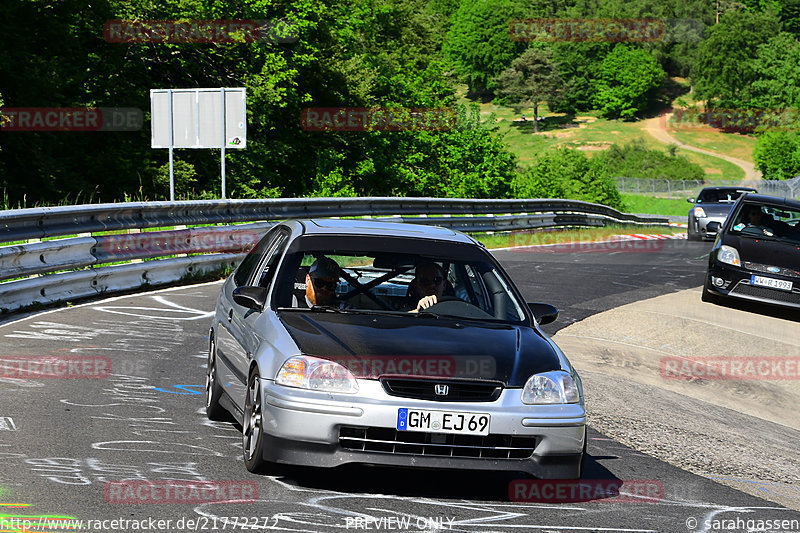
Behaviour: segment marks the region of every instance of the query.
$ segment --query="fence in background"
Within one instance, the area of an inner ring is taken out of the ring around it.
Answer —
[[[613,179],[619,191],[623,193],[629,193],[642,194],[656,197],[673,198],[686,198],[695,197],[703,187],[720,186],[751,187],[757,189],[759,193],[785,198],[800,198],[800,176],[789,180],[755,180],[751,181],[733,180],[722,180],[710,182],[699,180],[680,180],[629,178],[620,177]]]

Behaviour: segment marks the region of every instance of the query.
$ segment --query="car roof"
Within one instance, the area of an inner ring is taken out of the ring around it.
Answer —
[[[293,230],[306,235],[361,235],[432,239],[459,243],[476,244],[472,238],[462,233],[443,227],[411,223],[378,221],[363,219],[324,219],[286,220],[284,224],[289,225]]]
[[[778,197],[761,194],[748,194],[743,196],[740,200],[744,202],[754,203],[758,203],[789,207],[795,209],[800,209],[800,201]]]
[[[724,186],[720,186],[716,187],[706,187],[701,190],[701,192],[708,191],[721,191],[725,190],[725,191],[729,190],[740,191],[756,191],[756,188],[746,187]]]

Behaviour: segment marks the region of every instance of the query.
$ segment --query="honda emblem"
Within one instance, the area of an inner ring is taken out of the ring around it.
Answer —
[[[449,387],[448,385],[440,384],[436,384],[434,388],[435,394],[439,396],[444,396],[448,395],[449,391]]]

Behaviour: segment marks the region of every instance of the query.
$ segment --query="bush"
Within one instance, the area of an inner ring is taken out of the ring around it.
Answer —
[[[657,179],[687,179],[702,180],[705,176],[703,169],[698,165],[689,161],[685,156],[677,155],[672,147],[667,147],[667,151],[651,150],[646,147],[643,140],[639,139],[623,146],[612,145],[609,150],[596,157],[602,161],[608,175],[612,177],[623,177]]]
[[[800,138],[797,133],[785,131],[769,131],[759,136],[753,155],[756,166],[763,174],[764,179],[789,179],[797,175],[800,170]]]
[[[580,200],[602,204],[618,209],[622,207],[620,194],[600,161],[596,159],[591,160],[580,150],[560,149],[543,154],[533,165],[517,175],[511,185],[516,198],[560,198]]]

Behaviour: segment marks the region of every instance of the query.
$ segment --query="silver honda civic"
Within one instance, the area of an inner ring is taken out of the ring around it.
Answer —
[[[552,305],[526,302],[493,256],[472,237],[440,227],[355,220],[296,220],[277,224],[261,239],[222,286],[210,332],[206,387],[208,416],[213,420],[236,419],[242,426],[244,463],[250,472],[262,472],[277,464],[331,467],[351,463],[430,468],[522,471],[539,478],[579,479],[586,451],[586,416],[580,377],[559,348],[538,327],[557,318],[558,311]]]

